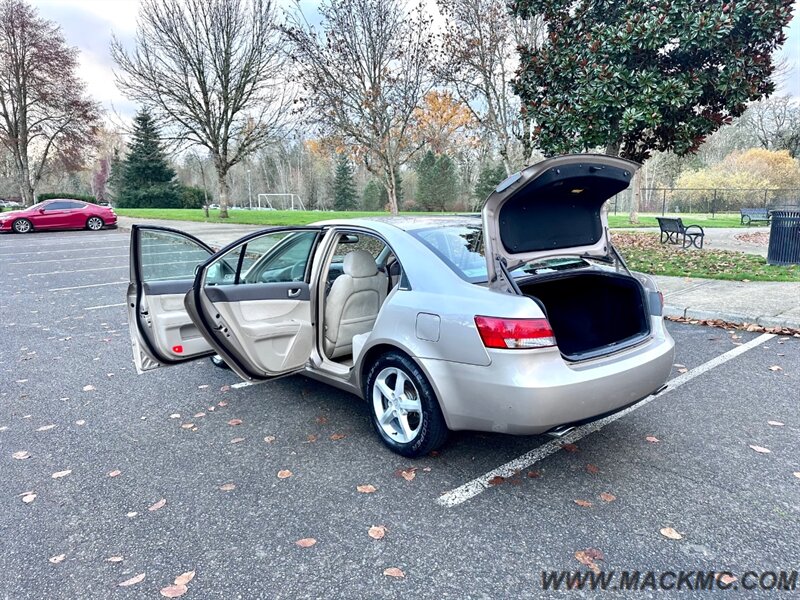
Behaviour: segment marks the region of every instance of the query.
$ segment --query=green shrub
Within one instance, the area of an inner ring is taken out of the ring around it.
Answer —
[[[181,195],[178,186],[170,182],[171,183],[153,185],[143,188],[123,190],[117,201],[118,208],[181,208]]]
[[[37,202],[53,199],[73,199],[95,204],[97,203],[96,197],[92,195],[86,195],[63,192],[57,193],[42,193],[37,195]]]
[[[202,208],[206,202],[206,191],[201,188],[190,186],[181,186],[180,190],[182,207],[186,209],[191,209]],[[213,199],[210,193],[208,195],[208,202],[209,204],[213,203]]]

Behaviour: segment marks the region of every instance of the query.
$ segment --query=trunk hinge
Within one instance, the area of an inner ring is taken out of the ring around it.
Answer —
[[[494,259],[495,265],[495,273],[494,278],[490,283],[490,287],[498,289],[502,292],[515,295],[523,295],[510,273],[507,267],[507,263],[505,259],[499,255],[495,255]]]

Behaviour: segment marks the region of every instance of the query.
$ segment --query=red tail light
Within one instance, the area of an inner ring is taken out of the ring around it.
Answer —
[[[476,316],[475,321],[478,331],[485,346],[489,348],[512,349],[526,349],[551,347],[556,345],[555,337],[547,319],[507,319],[494,317]]]

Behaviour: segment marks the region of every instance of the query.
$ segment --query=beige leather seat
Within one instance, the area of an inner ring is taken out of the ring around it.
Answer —
[[[386,297],[388,284],[386,274],[378,271],[375,260],[371,254],[363,250],[355,250],[344,257],[343,274],[336,278],[325,302],[324,344],[326,353],[330,359],[352,354],[352,336],[371,331],[381,306]]]

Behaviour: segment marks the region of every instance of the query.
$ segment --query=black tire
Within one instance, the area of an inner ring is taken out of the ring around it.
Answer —
[[[105,224],[101,217],[93,216],[88,218],[86,224],[86,228],[92,231],[98,231],[102,229]]]
[[[229,365],[218,355],[216,354],[212,356],[209,359],[213,365],[221,369],[230,370]]]
[[[380,438],[391,450],[405,457],[414,458],[424,456],[437,449],[445,443],[449,433],[434,391],[421,369],[407,356],[399,352],[388,352],[377,359],[369,368],[365,382],[364,395],[367,401],[372,423]],[[422,411],[414,414],[415,429],[416,433],[409,442],[398,441],[385,431],[379,420],[375,405],[377,401],[375,387],[376,379],[388,370],[401,371],[412,385]]]
[[[18,219],[12,224],[13,230],[17,233],[30,233],[33,229],[32,223],[27,219]]]

